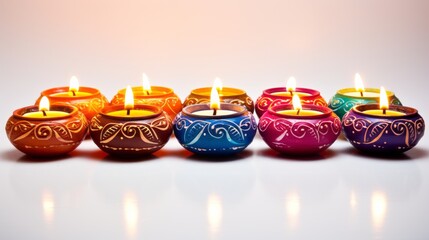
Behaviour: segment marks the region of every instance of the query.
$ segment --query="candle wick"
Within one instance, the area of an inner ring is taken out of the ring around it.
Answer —
[[[293,91],[291,90],[289,91],[291,96],[293,96]]]
[[[77,96],[76,95],[75,91],[72,91],[73,96]]]
[[[301,109],[297,109],[297,115],[299,115]]]
[[[383,115],[387,114],[386,113],[386,109],[384,107],[383,109]]]
[[[146,91],[146,95],[150,95],[150,92],[148,91]]]
[[[47,115],[45,110],[41,110],[43,114],[44,117],[48,116]]]
[[[213,115],[214,117],[217,113],[217,109],[213,109]]]
[[[362,97],[364,96],[363,91],[360,91],[361,98]]]
[[[127,109],[127,115],[130,115],[131,109]]]

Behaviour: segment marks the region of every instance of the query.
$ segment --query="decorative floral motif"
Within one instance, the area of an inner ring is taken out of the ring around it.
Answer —
[[[63,98],[58,99],[54,97],[50,99],[51,103],[54,104],[66,104],[74,106],[78,108],[86,117],[89,122],[92,118],[94,116],[98,113],[105,107],[108,102],[108,101],[105,96],[100,94],[97,94],[90,98],[84,97],[86,98],[81,98],[71,99],[65,102]],[[40,96],[39,98],[36,102],[36,106],[37,105],[41,98]],[[46,94],[49,95],[49,93]]]
[[[164,109],[165,110],[167,109],[173,112],[177,110],[174,110],[177,108],[178,104],[181,104],[180,100],[176,97],[158,98],[140,98],[136,97],[135,100],[135,104],[144,104],[149,105],[158,106]],[[116,95],[112,101],[111,103],[114,104],[123,104],[125,100],[123,95]]]
[[[245,102],[247,103],[244,105],[249,106],[251,106],[253,110],[254,103],[252,99],[248,96],[247,95]]]
[[[360,132],[364,135],[358,135],[361,137],[353,139],[353,143],[360,144],[366,144],[368,145],[377,143],[380,139],[384,139],[383,142],[387,141],[386,137],[390,135],[397,136],[401,136],[406,147],[414,146],[423,134],[424,130],[424,122],[421,117],[415,120],[407,119],[396,119],[392,121],[385,119],[372,122],[371,120],[363,118],[358,117],[352,114],[346,114],[344,117],[343,124],[347,131],[351,131],[351,134],[355,134]]]
[[[340,109],[345,112],[349,111],[355,105],[364,103],[365,102],[355,99],[347,99],[347,101],[346,101],[342,98],[333,98],[329,103],[329,108],[331,108],[334,112],[339,110]]]
[[[108,123],[102,127],[100,119],[99,120],[100,115],[96,115],[91,122],[90,130],[94,132],[101,131],[100,136],[100,143],[105,144],[109,143],[117,138],[135,139],[136,136],[138,136],[142,142],[147,143],[145,144],[160,145],[163,140],[159,138],[156,130],[165,131],[169,128],[171,128],[171,124],[165,115],[161,115],[161,116],[148,123],[140,122],[125,122]]]
[[[243,99],[233,98],[229,98],[225,97],[221,98],[221,101],[224,103],[228,103],[235,104],[243,106],[245,106],[249,111],[253,112],[254,109],[253,104],[254,104],[252,99],[251,98],[247,96],[247,97]],[[184,106],[194,105],[197,104],[208,104],[210,103],[210,99],[209,97],[205,98],[199,97],[201,98],[189,97],[185,99]]]
[[[174,96],[164,98],[164,97],[151,98],[147,97],[141,98],[137,97],[133,100],[135,100],[135,104],[140,105],[149,105],[161,107],[165,112],[169,114],[169,116],[173,119],[177,113],[181,111],[182,107],[182,103],[178,97],[174,95]],[[111,102],[113,104],[123,104],[125,100],[124,95],[118,94],[116,95],[115,95]]]
[[[63,118],[41,119],[36,120],[26,119],[22,119],[19,114],[14,113],[8,120],[6,124],[6,133],[11,143],[20,151],[29,155],[38,156],[52,156],[65,154],[75,149],[82,141],[85,137],[88,131],[88,122],[85,116],[74,107],[64,105],[65,108],[73,109],[75,112]],[[25,112],[27,108],[20,112]]]
[[[345,113],[346,113],[355,106],[358,105],[363,104],[374,103],[378,102],[374,99],[368,98],[363,98],[361,99],[349,97],[344,97],[340,95],[335,95],[329,102],[328,107],[332,109],[334,113],[335,113],[342,119]],[[390,100],[390,105],[402,105],[398,98],[395,97],[397,96],[393,96]]]
[[[265,143],[272,149],[281,153],[296,155],[306,155],[318,153],[328,148],[331,144],[335,142],[341,131],[341,122],[337,116],[324,106],[311,106],[311,110],[316,110],[321,112],[320,116],[304,117],[297,117],[278,114],[279,111],[290,109],[291,105],[281,105],[279,106],[271,106],[262,116],[259,121],[258,129],[261,136]]]
[[[60,142],[67,143],[76,142],[73,138],[73,134],[81,132],[83,128],[86,128],[88,122],[82,117],[79,119],[75,119],[71,121],[64,123],[54,122],[50,122],[36,123],[24,120],[15,121],[13,118],[9,119],[9,120],[6,126],[6,129],[8,136],[12,142],[17,142],[28,137],[31,137],[39,141],[48,141],[53,138]]]
[[[187,97],[185,100],[183,105],[186,106],[192,105],[200,103],[209,103],[210,100],[206,98],[200,99],[201,98],[197,98]]]
[[[341,123],[337,117],[333,121],[329,120],[322,120],[315,123],[300,121],[296,122],[281,118],[276,119],[272,119],[267,117],[260,120],[259,127],[260,132],[262,133],[268,130],[271,124],[273,128],[279,135],[274,139],[278,142],[283,141],[285,137],[293,137],[299,139],[308,138],[320,143],[321,137],[332,133],[337,136],[341,130]],[[273,134],[272,132],[269,134]]]
[[[140,156],[150,154],[162,148],[169,141],[172,131],[172,124],[169,115],[164,111],[160,111],[160,107],[146,105],[144,108],[158,113],[153,115],[141,118],[113,117],[102,113],[98,114],[92,119],[90,127],[90,132],[92,139],[97,146],[103,151],[110,154],[122,156]],[[112,105],[104,110],[106,112],[116,111],[117,109],[121,109],[122,107],[116,105]]]
[[[180,112],[175,119],[174,124],[174,131],[177,139],[182,146],[192,152],[202,154],[226,155],[240,152],[248,146],[252,142],[257,130],[257,125],[253,116],[250,112],[246,112],[245,114],[235,117],[216,119],[194,118]]]
[[[184,106],[192,105],[197,104],[201,104],[208,103],[210,102],[210,98],[197,98],[189,97],[185,99]]]
[[[265,113],[269,107],[285,104],[287,105],[292,104],[292,98],[280,97],[272,97],[266,96],[262,95],[264,96],[259,97],[256,102],[256,109],[259,117],[261,117],[263,113]],[[308,104],[313,105],[322,106],[326,107],[327,105],[326,101],[320,96],[316,96],[316,97],[309,99],[302,98],[301,101],[304,104]]]
[[[100,112],[100,110],[104,108],[105,104],[107,103],[107,99],[103,96],[101,97],[97,97],[93,98],[89,101],[80,100],[73,102],[70,103],[75,106],[81,111],[92,117],[95,114],[99,112]]]
[[[356,116],[351,116],[351,115],[349,116],[344,118],[343,122],[344,126],[348,127],[349,126],[353,126],[353,129],[358,132],[363,131],[361,130],[366,129],[371,122],[369,120],[361,118],[358,119]]]
[[[257,126],[254,119],[246,118],[242,119],[238,124],[233,121],[221,119],[214,121],[197,120],[193,121],[187,118],[183,118],[176,121],[176,129],[180,131],[184,129],[184,142],[190,146],[196,144],[204,135],[204,137],[208,134],[207,138],[211,138],[218,139],[225,138],[228,142],[232,144],[239,145],[244,144],[246,140],[246,135],[249,130],[256,131]]]

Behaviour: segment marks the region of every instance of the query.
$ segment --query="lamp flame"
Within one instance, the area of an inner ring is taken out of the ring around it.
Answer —
[[[69,91],[70,92],[78,92],[79,90],[79,82],[76,76],[72,76],[70,80]]]
[[[380,101],[379,103],[380,109],[385,110],[387,110],[389,107],[388,103],[388,99],[386,91],[384,87],[380,87]]]
[[[134,95],[132,90],[130,86],[128,85],[126,88],[125,94],[125,98],[124,107],[126,110],[133,109],[134,107]]]
[[[299,113],[300,109],[301,111],[302,109],[301,101],[298,95],[296,94],[294,94],[292,99],[292,103],[295,111],[296,109]]]
[[[214,110],[216,110],[220,109],[220,101],[219,94],[216,88],[214,87],[212,87],[210,99],[210,108]]]
[[[356,91],[361,92],[362,95],[365,90],[364,86],[363,81],[359,73],[356,73],[355,76],[355,87]]]
[[[286,90],[289,92],[294,92],[296,88],[296,80],[293,76],[291,77],[287,80],[286,86]]]
[[[151,92],[151,87],[150,82],[148,77],[144,72],[142,77],[143,81],[143,92],[146,94],[150,94]]]
[[[45,96],[43,96],[39,104],[39,111],[49,111],[50,107],[50,103],[48,98]]]
[[[222,92],[223,86],[222,81],[221,79],[217,77],[217,79],[216,77],[213,84],[213,88],[215,88],[218,92]]]

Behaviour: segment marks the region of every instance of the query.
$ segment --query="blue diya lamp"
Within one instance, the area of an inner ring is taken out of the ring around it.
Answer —
[[[357,149],[364,152],[378,154],[395,154],[407,151],[414,147],[424,135],[425,124],[423,119],[416,109],[409,107],[395,105],[389,106],[385,113],[380,110],[378,104],[366,104],[353,107],[349,112],[344,115],[342,124],[345,136],[352,145]]]
[[[252,142],[257,130],[257,125],[253,114],[243,106],[234,104],[220,103],[220,109],[216,111],[216,116],[208,104],[202,104],[190,105],[184,108],[176,117],[173,123],[173,127],[174,133],[180,144],[186,149],[196,154],[211,155],[228,155],[238,153],[242,151]]]

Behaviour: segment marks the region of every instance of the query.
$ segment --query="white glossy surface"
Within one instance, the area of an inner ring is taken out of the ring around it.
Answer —
[[[316,88],[327,100],[339,89],[354,86],[353,77],[356,71],[361,73],[368,88],[383,86],[395,92],[404,104],[416,108],[428,120],[429,107],[427,103],[429,48],[428,9],[429,2],[416,0],[310,1],[279,1],[271,0],[255,3],[242,0],[197,1],[187,0],[167,3],[163,1],[139,1],[126,3],[99,1],[47,1],[3,1],[0,5],[0,77],[2,84],[0,123],[3,127],[14,109],[33,104],[42,90],[58,86],[67,86],[71,75],[77,75],[82,86],[98,87],[109,99],[126,85],[140,85],[143,71],[149,75],[152,84],[171,87],[183,100],[193,88],[210,86],[216,76],[222,77],[225,86],[243,88],[255,100],[266,88],[283,86],[291,74],[297,78],[299,87]],[[327,151],[316,157],[300,159],[279,156],[270,150],[258,136],[243,154],[221,161],[203,159],[186,152],[173,137],[166,146],[152,157],[141,161],[124,162],[107,156],[99,150],[91,140],[87,140],[66,158],[44,161],[32,159],[15,150],[2,131],[0,138],[0,239],[305,239],[429,239],[429,137],[425,136],[416,148],[393,159],[382,159],[361,155],[343,140],[339,140]]]
[[[219,161],[209,160],[189,154],[173,138],[164,149],[147,159],[139,161],[123,162],[100,153],[91,140],[87,140],[68,158],[43,162],[26,157],[9,147],[3,148],[0,165],[1,211],[1,235],[7,239],[176,239],[282,239],[286,238],[359,239],[422,239],[429,234],[426,223],[429,219],[427,205],[429,194],[429,163],[427,159],[427,143],[395,159],[380,159],[359,155],[346,141],[340,140],[320,156],[302,159],[281,157],[266,148],[261,139],[257,138],[246,151],[238,156]]]

